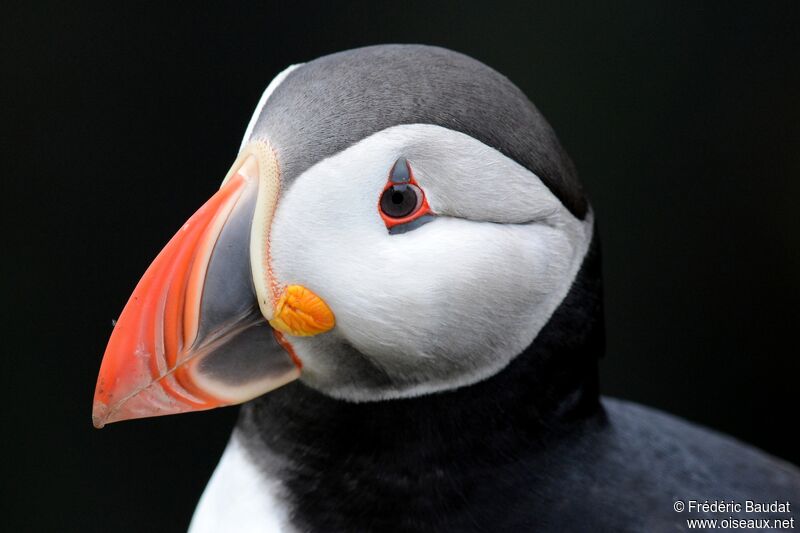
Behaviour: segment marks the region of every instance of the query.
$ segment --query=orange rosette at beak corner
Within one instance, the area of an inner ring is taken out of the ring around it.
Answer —
[[[273,319],[274,298],[264,292],[270,284],[264,248],[279,190],[277,161],[266,143],[254,142],[245,148],[218,191],[183,226],[151,264],[138,284],[115,325],[100,368],[93,406],[93,422],[96,427],[119,420],[203,410],[243,402],[299,377],[299,367],[274,338],[266,320]],[[254,250],[260,256],[250,257]]]
[[[280,332],[295,336],[311,336],[328,331],[335,326],[335,318],[332,312],[324,300],[305,287],[298,285],[289,285],[283,292],[275,307],[274,317],[269,322],[271,326]]]

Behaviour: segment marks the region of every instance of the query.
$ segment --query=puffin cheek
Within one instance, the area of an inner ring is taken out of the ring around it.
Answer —
[[[562,269],[551,261],[553,253],[541,238],[540,229],[521,225],[503,225],[475,223],[462,220],[439,220],[429,228],[440,232],[425,259],[417,262],[414,285],[418,305],[414,312],[419,318],[418,327],[438,350],[444,353],[470,353],[478,348],[506,350],[509,344],[518,345],[512,339],[518,332],[530,330],[530,322],[536,322],[537,309],[553,290],[554,280]]]

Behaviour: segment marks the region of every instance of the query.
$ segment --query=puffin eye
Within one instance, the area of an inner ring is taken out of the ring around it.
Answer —
[[[394,164],[390,170],[388,180],[378,201],[378,207],[379,213],[390,234],[404,233],[413,230],[434,219],[435,215],[431,210],[424,193],[415,180],[411,166],[407,160],[401,157]]]
[[[380,208],[383,214],[391,218],[399,219],[407,217],[411,215],[421,207],[423,198],[423,193],[418,187],[409,183],[390,186],[384,191],[380,200]]]

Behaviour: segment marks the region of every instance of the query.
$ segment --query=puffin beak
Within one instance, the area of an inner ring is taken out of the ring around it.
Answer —
[[[244,402],[299,378],[302,365],[284,335],[313,335],[333,328],[334,316],[325,303],[307,288],[295,285],[281,288],[271,276],[269,266],[269,231],[278,196],[279,176],[275,155],[267,144],[256,140],[244,148],[219,189],[182,227],[151,264],[139,282],[116,323],[102,361],[95,392],[92,417],[95,427],[122,420],[202,410]]]

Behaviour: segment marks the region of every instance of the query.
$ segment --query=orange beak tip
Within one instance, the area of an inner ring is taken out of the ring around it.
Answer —
[[[106,412],[107,410],[105,404],[95,402],[93,407],[92,418],[92,423],[95,429],[101,429],[105,426]]]

